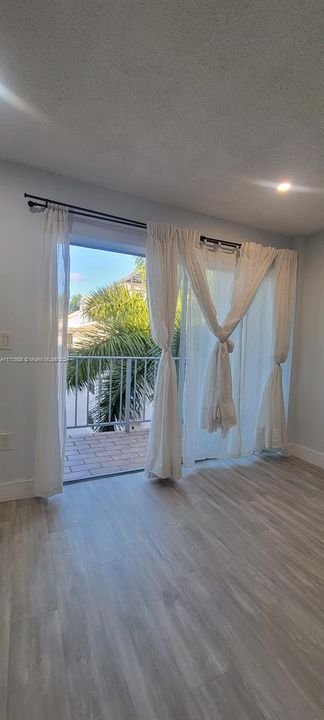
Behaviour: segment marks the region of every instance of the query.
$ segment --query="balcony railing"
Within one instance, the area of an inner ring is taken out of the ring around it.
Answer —
[[[159,357],[147,357],[70,355],[68,369],[69,378],[73,380],[74,390],[67,390],[67,428],[90,428],[95,431],[101,428],[112,429],[121,429],[128,432],[136,426],[149,423],[151,419],[152,405]],[[177,373],[179,369],[179,358],[175,358]]]

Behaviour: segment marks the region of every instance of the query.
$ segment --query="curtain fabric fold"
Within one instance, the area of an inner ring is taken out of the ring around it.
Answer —
[[[37,387],[36,448],[34,490],[36,496],[46,497],[62,492],[66,425],[65,406],[66,384],[66,345],[70,268],[68,211],[60,206],[51,206],[44,211],[43,226],[43,249],[42,260],[40,321],[39,332],[39,363]]]
[[[232,385],[231,368],[229,355],[233,350],[233,345],[230,336],[247,311],[267,271],[274,260],[277,251],[271,247],[266,247],[252,243],[243,243],[241,250],[240,257],[235,271],[230,311],[221,326],[218,321],[217,311],[213,303],[207,281],[206,273],[202,262],[199,241],[200,234],[194,231],[178,230],[178,237],[179,255],[189,279],[190,283],[209,328],[217,339],[209,360],[205,378],[204,395],[202,411],[202,427],[211,433],[220,429],[225,437],[230,428],[236,425],[237,421],[232,394]]]
[[[260,406],[256,432],[256,446],[258,450],[277,448],[285,449],[287,442],[287,428],[282,381],[282,370],[281,365],[286,362],[288,356],[293,312],[296,294],[297,262],[297,252],[292,250],[279,250],[273,266],[274,280],[274,305],[273,326],[274,342],[273,367],[264,390]]]
[[[274,354],[275,364],[266,386],[260,412],[257,435],[259,447],[280,447],[285,443],[286,427],[280,363],[285,362],[288,353],[292,312],[295,296],[297,254],[293,251],[284,251],[249,242],[243,243],[235,270],[229,311],[221,325],[209,288],[206,271],[202,258],[199,231],[154,223],[148,223],[147,260],[147,292],[152,336],[162,351],[155,388],[153,414],[149,436],[146,463],[146,474],[177,479],[181,476],[181,452],[176,370],[170,349],[173,336],[178,292],[177,268],[178,262],[183,266],[200,309],[210,330],[217,339],[209,359],[205,378],[201,418],[201,426],[210,433],[220,429],[224,437],[237,422],[232,392],[232,381],[230,355],[234,347],[230,337],[248,310],[269,268],[274,264],[275,282],[275,308],[274,312],[275,342]]]
[[[180,479],[181,475],[181,448],[176,367],[171,351],[171,345],[173,337],[178,293],[178,265],[177,230],[173,226],[154,223],[148,223],[147,253],[146,257],[147,279],[147,295],[152,337],[162,351],[157,374],[154,395],[154,407],[148,441],[145,469],[147,475],[162,478]]]
[[[191,287],[188,288],[186,318],[182,328],[185,345],[185,374],[183,396],[183,405],[182,450],[184,467],[193,467],[196,461],[207,459],[221,459],[238,457],[251,454],[255,449],[255,433],[261,397],[272,367],[273,342],[271,329],[273,316],[273,297],[272,268],[269,269],[246,314],[231,335],[235,348],[230,356],[232,383],[232,394],[238,423],[223,437],[221,431],[210,433],[201,427],[201,413],[206,365],[214,347],[215,339],[208,327]],[[220,248],[209,248],[203,246],[201,252],[211,294],[220,318],[225,318],[229,311],[234,276],[238,258],[237,253],[225,251]],[[289,362],[283,377],[285,397],[289,380]]]

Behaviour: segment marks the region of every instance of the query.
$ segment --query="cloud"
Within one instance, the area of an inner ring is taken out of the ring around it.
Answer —
[[[71,272],[70,275],[70,281],[77,282],[82,282],[84,279],[83,275],[77,272]]]

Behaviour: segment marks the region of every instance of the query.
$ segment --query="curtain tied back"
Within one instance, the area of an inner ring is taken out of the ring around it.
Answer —
[[[158,368],[154,393],[154,406],[149,435],[145,467],[146,475],[177,479],[181,477],[181,463],[180,430],[177,387],[176,365],[171,352],[171,346],[174,330],[178,292],[178,257],[176,233],[176,228],[170,225],[160,225],[156,223],[148,223],[147,253],[146,257],[147,273],[147,293],[151,332],[153,338],[162,351]]]
[[[218,321],[217,311],[214,305],[208,285],[206,272],[202,262],[201,251],[199,245],[200,234],[196,231],[179,230],[178,235],[179,255],[200,308],[212,333],[216,336],[217,340],[210,357],[205,378],[201,419],[202,427],[209,432],[221,430],[223,435],[227,434],[230,428],[237,424],[237,420],[232,395],[232,381],[229,354],[235,349],[230,336],[248,309],[265,275],[276,255],[276,250],[270,247],[266,247],[252,243],[243,243],[241,250],[240,257],[236,267],[233,283],[231,304],[229,312],[221,326]]]
[[[147,265],[147,286],[152,336],[162,350],[155,391],[154,409],[149,438],[146,468],[148,472],[163,477],[171,476],[175,478],[180,476],[180,437],[175,366],[170,349],[173,333],[178,291],[177,278],[177,261],[182,264],[203,315],[210,330],[217,339],[209,359],[205,377],[201,418],[202,427],[211,433],[220,429],[224,437],[237,422],[232,393],[232,381],[230,355],[234,348],[231,335],[248,310],[267,271],[275,262],[275,331],[274,366],[264,393],[264,400],[258,424],[258,447],[273,447],[274,438],[267,429],[274,421],[278,427],[274,437],[284,439],[286,422],[284,410],[281,363],[287,359],[296,276],[297,252],[286,251],[248,242],[242,244],[240,255],[234,274],[230,309],[222,325],[218,321],[217,311],[210,292],[205,269],[202,261],[200,245],[200,232],[171,226],[148,223]],[[274,408],[266,420],[264,407],[269,409],[269,403]]]
[[[273,365],[261,401],[256,432],[256,448],[260,450],[264,449],[277,448],[285,449],[287,444],[287,427],[282,382],[282,364],[287,360],[289,349],[289,344],[296,291],[297,267],[297,252],[292,250],[284,249],[278,251],[273,265],[274,283],[274,302],[273,325],[274,344]]]

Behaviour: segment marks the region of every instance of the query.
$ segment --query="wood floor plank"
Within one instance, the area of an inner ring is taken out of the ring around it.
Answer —
[[[16,508],[16,502],[14,501],[10,501],[6,502],[1,502],[0,505],[0,523],[5,522],[10,522],[10,523],[14,521],[14,519]]]
[[[161,635],[180,672],[185,683],[190,690],[195,690],[221,675],[232,666],[232,658],[224,644],[222,639],[199,614],[186,597],[179,593],[171,597],[163,597],[149,604],[150,610]]]
[[[3,522],[0,522],[0,569],[1,573],[0,592],[0,604],[1,610],[0,623],[10,623],[11,617],[11,600],[12,580],[13,558],[13,523],[7,521]]]
[[[113,639],[121,669],[126,681],[138,719],[151,720],[174,720],[181,717],[191,720],[198,720],[198,709],[183,680],[177,666],[162,637],[149,604],[145,602],[143,592],[132,571],[130,560],[124,560],[95,568],[97,580],[96,585],[96,595],[111,638]],[[160,584],[157,580],[155,593]]]
[[[10,644],[10,622],[0,622],[0,693],[0,717],[5,719],[7,715],[8,683],[9,650]]]
[[[14,621],[24,617],[35,617],[41,613],[55,609],[57,605],[51,554],[50,552],[44,502],[34,500],[16,501],[16,508],[14,524],[12,558],[11,620]]]
[[[324,715],[324,471],[297,460],[267,455],[202,465],[185,473],[180,483],[150,482],[141,474],[109,478],[66,487],[62,496],[46,502],[30,500],[0,505],[0,607],[0,718],[6,720],[20,720],[23,715],[34,720],[206,720],[320,720]]]
[[[12,624],[10,638],[10,653],[8,679],[8,709],[7,716],[8,720],[20,720],[25,717],[35,720],[58,720],[71,720],[66,683],[66,670],[63,654],[61,630],[58,613],[55,609],[53,612],[43,613],[37,617],[23,619]]]
[[[278,655],[268,650],[259,638],[254,624],[251,620],[248,613],[237,601],[228,590],[224,590],[216,579],[212,580],[210,574],[205,585],[206,571],[199,571],[192,574],[194,582],[192,590],[187,590],[192,601],[196,603],[197,608],[202,615],[210,624],[228,643],[229,649],[233,655],[235,666],[239,671],[244,681],[250,689],[259,707],[266,717],[273,718],[284,718],[284,720],[320,720],[322,713],[313,694],[309,699],[304,686],[299,687],[295,676],[280,663]],[[291,662],[293,667],[293,656]]]
[[[310,642],[302,630],[294,620],[294,616],[290,617],[282,608],[280,604],[273,604],[267,613],[260,611],[253,624],[254,631],[264,646],[271,652],[292,682],[305,698],[309,705],[319,717],[324,716],[324,692],[323,688],[324,666],[324,646],[319,637],[317,642]]]
[[[74,507],[73,499],[66,488],[64,494],[54,496],[48,499],[45,509],[48,531],[49,533],[61,530],[65,530],[78,525],[78,519]]]
[[[103,714],[104,704],[101,679],[96,659],[96,649],[91,640],[91,634],[89,630],[89,619],[95,607],[87,573],[87,565],[83,552],[83,545],[79,527],[57,533],[52,533],[50,538],[53,557],[54,575],[56,586],[58,613],[62,630],[64,665],[72,720],[86,720],[95,719]]]
[[[102,547],[103,556],[98,555],[98,547],[86,546],[89,540],[88,529],[84,525],[61,532],[52,533],[50,538],[53,560],[59,617],[62,629],[63,647],[69,703],[72,720],[134,720],[136,716],[128,688],[122,673],[114,644],[108,632],[98,605],[92,569],[100,565],[100,560],[114,557],[114,548]],[[107,533],[106,538],[110,538],[110,529],[107,524]],[[103,536],[99,532],[99,540],[104,540]]]
[[[11,507],[6,510],[0,511],[0,515],[3,519],[0,523],[0,606],[1,610],[0,619],[0,718],[6,718],[7,691],[8,677],[9,647],[11,612],[12,567],[13,563],[13,545],[12,541],[13,535],[13,505],[10,503],[2,503]]]
[[[243,682],[238,670],[231,670],[207,685],[199,689],[195,695],[196,700],[201,710],[202,717],[206,720],[265,720],[265,717],[257,705],[255,700],[251,692]]]

